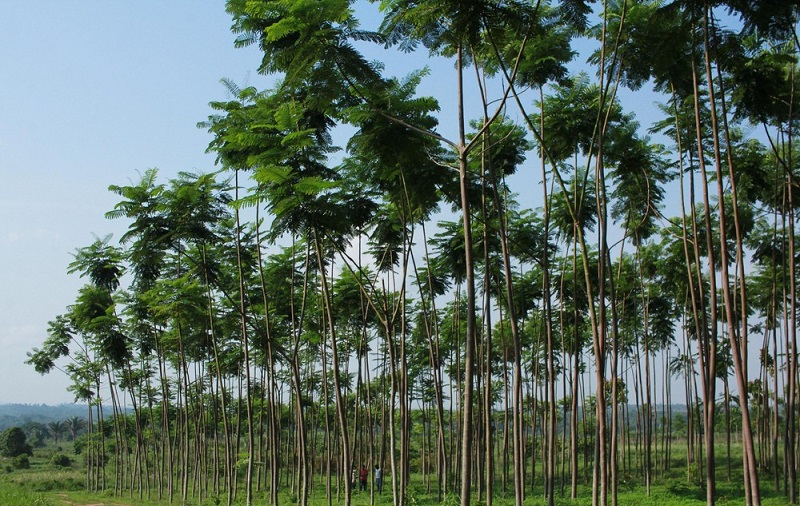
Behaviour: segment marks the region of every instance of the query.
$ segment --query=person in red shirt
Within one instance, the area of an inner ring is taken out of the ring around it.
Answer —
[[[366,468],[362,466],[360,469],[359,474],[360,486],[360,490],[365,491],[367,486],[367,484],[368,472]]]

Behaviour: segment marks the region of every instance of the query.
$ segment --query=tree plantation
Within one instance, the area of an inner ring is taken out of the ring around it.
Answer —
[[[796,83],[800,1],[472,0],[227,0],[237,45],[257,45],[263,56],[257,71],[273,78],[266,90],[224,81],[229,99],[211,103],[212,114],[198,126],[209,131],[217,172],[183,173],[165,181],[151,168],[130,184],[109,186],[119,202],[105,215],[128,226],[118,242],[105,237],[77,250],[68,272],[86,278],[73,303],[51,321],[47,338],[29,353],[29,363],[41,373],[62,369],[77,400],[89,402],[83,458],[86,489],[180,503],[218,498],[228,504],[352,504],[361,469],[369,471],[369,500],[381,498],[374,479],[382,472],[383,494],[396,506],[413,506],[422,490],[435,502],[462,505],[564,501],[591,496],[592,505],[624,504],[623,493],[637,487],[646,495],[671,480],[690,485],[714,505],[723,484],[737,483],[736,501],[758,506],[766,494],[798,503],[798,244],[795,233],[800,192],[794,173],[800,84]],[[417,68],[395,77],[393,67]]]

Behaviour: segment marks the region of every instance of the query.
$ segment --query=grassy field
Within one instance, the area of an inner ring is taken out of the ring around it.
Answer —
[[[0,506],[167,506],[168,500],[143,500],[127,496],[114,496],[111,491],[90,494],[84,491],[84,470],[76,463],[70,468],[59,468],[49,462],[55,449],[37,449],[28,469],[14,469],[9,459],[2,460],[0,470]],[[687,478],[685,462],[676,454],[675,467],[669,475],[660,477],[649,497],[637,479],[623,476],[620,482],[619,505],[624,506],[699,506],[705,504],[705,491],[701,481]],[[724,458],[718,458],[717,505],[744,505],[741,474],[741,461],[734,455],[732,479],[728,482]],[[435,493],[429,494],[420,477],[415,477],[409,489],[408,506],[439,506]],[[353,506],[390,506],[393,502],[389,486],[385,486],[383,495],[375,495],[373,503],[369,492],[355,492]],[[569,487],[567,483],[564,496],[557,495],[555,503],[560,506],[591,506],[591,489],[586,484],[580,488],[578,500],[568,499]],[[762,480],[762,505],[773,506],[788,504],[788,500],[781,494],[774,492],[771,480],[766,477]],[[499,484],[495,489],[493,506],[514,506],[513,488],[504,491]],[[323,483],[318,481],[309,500],[310,506],[329,506]],[[528,493],[525,502],[527,506],[546,505],[539,483],[533,493]],[[225,503],[225,497],[188,501],[185,506],[214,506]],[[458,506],[458,494],[450,494],[442,506]],[[292,505],[295,500],[288,491],[280,497],[283,505]],[[258,493],[256,504],[267,504],[266,493]],[[485,504],[485,499],[473,493],[473,505]],[[343,497],[338,501],[335,491],[330,504],[343,504]],[[244,492],[241,488],[237,505],[244,504]],[[181,504],[177,498],[172,504]]]
[[[110,492],[93,494],[74,490],[61,490],[53,486],[52,490],[38,491],[25,485],[24,480],[10,480],[3,478],[0,482],[0,503],[4,506],[131,506],[135,505],[148,506],[167,506],[168,501],[146,500],[124,497],[113,497]],[[620,491],[619,500],[621,505],[640,506],[700,505],[705,504],[704,492],[696,487],[671,485],[673,486],[654,486],[649,497],[643,489]],[[734,487],[726,487],[724,483],[719,489],[717,505],[733,505],[744,504],[741,493]],[[556,497],[555,504],[562,506],[591,506],[591,497],[586,493],[577,499],[573,500],[566,497]],[[414,494],[412,489],[409,499],[409,506],[432,506],[437,504],[435,497],[424,494]],[[762,502],[766,506],[774,506],[788,504],[788,500],[765,489]],[[224,504],[224,498],[210,498],[203,501],[190,500],[186,506],[208,506]],[[353,502],[354,506],[370,506],[370,493],[355,493]],[[513,497],[496,493],[493,504],[497,506],[513,506]],[[324,506],[328,504],[324,493],[318,492],[312,495],[309,503],[313,506]],[[387,506],[392,504],[391,495],[385,492],[382,496],[376,496],[374,504],[378,506]],[[527,496],[525,505],[536,506],[547,504],[545,499],[539,496]],[[444,501],[445,506],[456,506],[458,497],[454,494]],[[256,504],[266,504],[267,500],[263,495],[257,498]],[[289,495],[282,497],[283,504],[293,504]],[[39,477],[36,481],[39,487],[48,480]],[[235,504],[244,504],[244,498],[240,497]],[[484,504],[478,502],[476,494],[472,504]],[[332,504],[337,504],[335,496]],[[178,500],[172,504],[180,504]]]

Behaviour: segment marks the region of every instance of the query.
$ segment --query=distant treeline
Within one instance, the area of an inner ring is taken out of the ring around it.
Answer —
[[[74,417],[86,418],[87,414],[87,404],[61,404],[56,406],[41,404],[0,404],[0,431],[13,427],[19,427],[32,422],[46,424],[53,421],[62,421]],[[687,407],[683,404],[673,404],[669,410],[673,416],[680,414],[686,415]],[[661,413],[665,411],[661,404],[655,406],[655,413]],[[629,413],[634,413],[636,408],[630,404],[628,408]]]
[[[55,406],[40,404],[0,404],[0,431],[16,426],[21,426],[31,422],[36,422],[45,424],[49,422],[66,420],[75,416],[85,418],[87,414],[87,404],[63,404]]]

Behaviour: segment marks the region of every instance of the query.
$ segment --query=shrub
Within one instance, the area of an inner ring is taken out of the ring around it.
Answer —
[[[18,427],[12,427],[0,433],[0,455],[8,457],[16,457],[22,455],[32,455],[32,447],[27,443],[25,431]]]
[[[76,455],[80,455],[88,445],[88,435],[85,434],[78,437],[73,440],[73,448]]]
[[[27,454],[22,454],[17,456],[12,459],[12,464],[14,468],[19,469],[26,469],[30,468],[30,463],[29,458]]]
[[[57,467],[70,467],[72,463],[72,459],[66,455],[57,453],[52,456],[51,460],[51,464]]]

